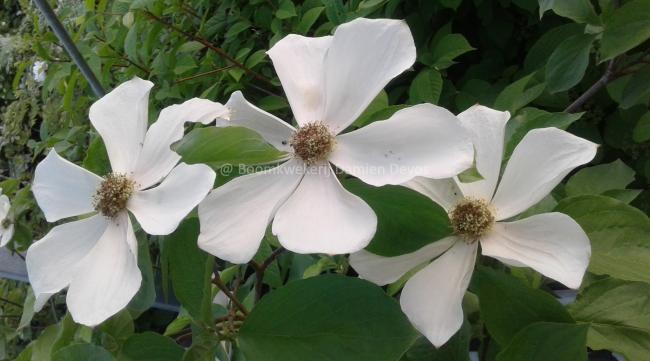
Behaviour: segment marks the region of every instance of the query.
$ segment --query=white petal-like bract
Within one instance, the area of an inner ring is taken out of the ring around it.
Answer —
[[[316,165],[309,168],[295,191],[277,212],[272,227],[273,233],[277,236],[280,243],[287,249],[297,253],[315,253],[342,254],[356,252],[366,247],[376,232],[377,218],[374,212],[362,199],[346,190],[340,183],[329,164]]]
[[[472,166],[474,152],[468,133],[453,114],[443,108],[430,104],[421,104],[398,111],[387,120],[375,122],[355,131],[337,136],[335,149],[330,156],[330,161],[343,170],[369,184],[376,186],[391,184],[400,184],[419,176],[438,179],[452,177]]]
[[[591,248],[588,237],[579,225],[570,217],[561,213],[544,213],[513,222],[497,222],[492,232],[481,241],[483,255],[494,257],[507,264],[514,266],[526,265],[546,276],[555,280],[570,288],[577,289],[580,285],[589,263]]]
[[[207,252],[227,261],[240,264],[249,262],[256,253],[263,238],[266,230],[277,210],[296,188],[304,175],[304,165],[302,161],[294,159],[270,170],[241,176],[212,191],[199,206],[200,232],[198,240],[199,247]]]
[[[102,181],[102,178],[60,157],[53,148],[45,158],[36,167],[32,188],[36,201],[43,212],[47,221],[52,222],[65,218],[94,212],[93,197]]]

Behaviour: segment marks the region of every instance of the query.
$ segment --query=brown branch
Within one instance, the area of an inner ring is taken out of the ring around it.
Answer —
[[[234,66],[243,70],[247,73],[255,78],[272,85],[271,80],[254,71],[238,61],[225,52],[224,50],[205,39],[185,31],[150,12],[145,10],[144,14],[168,28],[183,35],[190,40],[198,42],[216,53],[234,65]]]
[[[263,281],[266,269],[277,259],[277,257],[285,251],[284,247],[279,247],[271,253],[269,257],[264,260],[262,264],[259,264],[253,261],[250,262],[251,267],[255,270],[256,274],[255,293],[255,300],[256,304],[261,298],[262,294]]]
[[[23,308],[23,305],[17,303],[12,301],[5,298],[0,297],[0,301],[8,304],[19,308]]]
[[[121,52],[114,47],[106,40],[100,37],[101,36],[94,35],[96,39],[105,44],[114,52],[119,55],[118,58],[126,61],[133,66],[148,74],[150,74],[150,70],[139,64],[133,61],[125,54]]]
[[[212,279],[212,283],[216,285],[231,301],[233,305],[235,305],[244,315],[248,315],[250,313],[247,309],[226,286],[220,276],[218,272],[214,272],[215,277]]]
[[[186,77],[176,80],[175,83],[177,84],[190,80],[205,76],[212,75],[231,68],[234,66],[232,65],[231,65],[219,68],[205,72]]]
[[[588,90],[579,97],[563,111],[567,113],[572,113],[580,110],[585,103],[613,79],[615,75],[614,69],[615,63],[615,59],[611,59],[608,64],[605,72],[598,81],[591,86]]]

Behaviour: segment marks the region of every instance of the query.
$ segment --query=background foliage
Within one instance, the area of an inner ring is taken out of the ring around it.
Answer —
[[[406,19],[415,37],[419,56],[412,70],[395,79],[355,123],[355,127],[386,118],[405,105],[431,101],[457,113],[477,103],[512,112],[507,133],[506,159],[529,129],[556,126],[602,145],[593,163],[577,172],[525,215],[555,210],[571,215],[587,232],[594,248],[589,273],[576,301],[566,307],[556,298],[562,287],[526,269],[510,270],[488,259],[475,275],[464,302],[466,325],[447,345],[437,351],[411,328],[393,299],[406,279],[382,289],[355,278],[344,257],[279,253],[270,235],[251,265],[232,266],[205,254],[196,247],[197,219],[191,216],[169,237],[147,237],[139,233],[140,265],[146,282],[129,307],[94,330],[74,323],[65,310],[64,295],[56,296],[40,314],[30,312],[34,297],[26,285],[7,280],[0,281],[0,359],[70,361],[191,360],[384,360],[389,361],[468,360],[468,350],[478,351],[482,360],[564,360],[609,359],[611,350],[631,361],[645,361],[650,353],[650,127],[650,0],[305,0],[135,0],[61,0],[51,4],[104,87],[110,89],[135,75],[154,81],[151,121],[163,107],[196,96],[224,102],[232,91],[241,90],[255,104],[289,121],[291,114],[265,50],[290,32],[314,36],[328,35],[337,25],[361,16]],[[97,98],[29,0],[0,0],[0,187],[12,200],[12,218],[18,229],[9,249],[20,253],[50,228],[33,201],[29,186],[35,165],[49,148],[101,175],[108,171],[103,145],[86,118],[89,105]],[[383,255],[403,254],[445,236],[446,214],[415,193],[398,187],[373,188],[349,179],[343,184],[366,200],[380,216],[379,232],[369,249]],[[206,162],[218,170],[226,163],[254,164],[275,156],[264,142],[252,140],[249,132],[194,130],[178,146],[186,161]],[[44,80],[33,70],[37,60],[46,63]],[[180,303],[180,313],[151,306]],[[236,154],[229,144],[236,144],[245,152]],[[236,300],[228,302],[224,289]]]

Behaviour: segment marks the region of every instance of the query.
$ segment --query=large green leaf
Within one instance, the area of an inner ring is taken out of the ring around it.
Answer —
[[[625,280],[650,282],[650,219],[641,211],[621,201],[609,197],[594,195],[584,195],[562,199],[556,208],[557,211],[567,214],[577,221],[587,234],[591,242],[592,254],[589,267],[589,271],[596,274],[604,274]]]
[[[607,60],[615,57],[633,48],[642,43],[650,37],[650,0],[633,0],[626,3],[612,14],[606,21],[601,43],[601,48],[602,60]]]
[[[239,333],[239,344],[248,360],[261,361],[396,361],[416,340],[417,334],[401,311],[397,303],[376,286],[360,279],[340,276],[326,275],[293,282],[269,294],[258,304],[247,318]]]
[[[144,332],[146,333],[136,334],[128,338],[125,343],[120,354],[120,361],[181,361],[185,350],[173,340],[167,337],[151,332]]]
[[[519,332],[513,339],[497,356],[496,361],[587,361],[586,341],[588,326],[574,324],[543,322],[538,322],[528,326]]]
[[[198,248],[197,241],[199,230],[199,223],[197,218],[189,218],[181,223],[174,233],[164,238],[163,251],[169,263],[169,270],[174,294],[183,306],[195,319],[206,319],[210,313],[211,294],[210,281],[212,270],[213,258],[209,256]]]
[[[245,164],[257,164],[270,162],[278,160],[285,154],[269,144],[257,133],[249,129],[241,127],[228,127],[224,128],[212,127],[206,127],[193,130],[172,147],[182,156],[182,161],[189,164],[204,163],[216,169],[226,164],[234,165]]]
[[[592,167],[584,168],[579,171],[568,180],[565,189],[568,196],[572,196],[592,194],[595,195],[602,194],[610,190],[621,190],[626,188],[635,178],[635,171],[629,167],[619,159],[610,163],[597,165]]]
[[[493,107],[499,110],[507,110],[514,114],[518,110],[529,104],[540,96],[546,87],[546,84],[540,80],[541,72],[535,72],[519,79],[504,88],[495,100]]]
[[[605,349],[623,354],[627,361],[644,361],[650,353],[650,285],[642,282],[628,282],[609,278],[596,282],[581,292],[576,301],[570,306],[570,310],[576,321],[589,324],[587,343],[589,347],[596,350]]]
[[[545,66],[549,58],[558,45],[572,36],[582,34],[584,31],[584,25],[572,23],[559,26],[545,32],[531,47],[526,54],[524,62],[524,70],[529,71],[533,71],[541,67]]]
[[[443,81],[440,72],[434,69],[423,69],[414,79],[409,89],[409,95],[410,103],[414,104],[423,103],[428,103],[437,104],[439,100],[442,89]]]
[[[115,361],[112,355],[106,350],[98,346],[91,344],[75,344],[61,349],[53,354],[51,361]]]
[[[620,107],[624,109],[627,109],[635,105],[640,104],[647,103],[650,96],[650,87],[647,86],[650,82],[650,66],[646,66],[639,71],[636,71],[623,89],[621,96]]]
[[[568,38],[559,44],[559,45],[551,55],[546,66],[546,79],[547,89],[552,93],[568,90],[580,82],[584,75],[589,63],[589,55],[595,36],[588,34],[580,34]]]
[[[350,191],[360,197],[369,204],[376,214],[378,219],[377,231],[371,243],[366,249],[373,253],[384,256],[395,256],[415,251],[428,244],[452,234],[447,212],[441,207],[426,197],[412,190],[399,186],[388,185],[381,187],[373,187],[355,179],[343,181],[344,186]]]
[[[432,52],[424,54],[425,57],[422,62],[437,69],[445,69],[455,64],[454,59],[459,56],[470,51],[475,50],[469,43],[463,35],[459,34],[447,34],[439,39],[439,40],[433,47]]]
[[[594,25],[599,25],[600,21],[590,0],[539,0],[540,8],[540,18],[545,11],[552,9],[557,15],[568,18],[578,23],[588,23]]]
[[[400,361],[470,361],[469,351],[471,336],[471,326],[466,320],[459,331],[441,347],[437,348],[430,343],[425,337],[420,337],[412,347],[405,354]]]
[[[544,321],[566,323],[573,323],[571,316],[554,297],[543,291],[525,286],[521,281],[504,273],[487,268],[481,267],[477,274],[478,295],[480,300],[481,315],[490,334],[500,345],[504,346],[509,344],[515,335],[527,326],[536,322]]]

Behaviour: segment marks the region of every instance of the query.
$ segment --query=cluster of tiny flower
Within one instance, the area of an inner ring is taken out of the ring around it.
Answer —
[[[389,81],[411,67],[417,54],[410,30],[404,21],[360,18],[338,27],[332,36],[312,38],[289,34],[268,51],[297,122],[297,128],[249,103],[240,92],[233,93],[225,106],[208,100],[194,99],[163,109],[157,121],[147,129],[148,95],[153,83],[134,77],[91,105],[89,118],[106,145],[112,171],[105,179],[59,157],[54,150],[37,166],[32,190],[48,221],[84,216],[56,227],[29,248],[26,260],[38,310],[51,295],[67,287],[67,307],[77,323],[97,325],[126,306],[140,288],[141,275],[137,265],[137,246],[129,211],[147,234],[164,235],[173,232],[184,217],[197,205],[200,223],[199,248],[231,263],[247,263],[256,253],[269,225],[283,247],[297,253],[350,254],[351,265],[363,278],[381,285],[395,281],[411,270],[431,260],[406,283],[401,295],[401,307],[412,322],[436,347],[442,345],[461,327],[463,316],[461,301],[470,280],[479,244],[483,253],[514,267],[527,266],[572,288],[579,286],[589,261],[591,244],[577,223],[562,213],[549,213],[516,220],[511,219],[541,200],[573,169],[593,159],[597,145],[556,128],[531,130],[517,146],[500,178],[507,113],[476,105],[458,115],[433,104],[418,104],[396,112],[390,118],[345,132]],[[407,255],[382,257],[364,250],[376,233],[377,218],[373,210],[360,198],[343,188],[332,165],[372,186],[402,185],[421,193],[448,210],[454,234]],[[213,190],[215,172],[205,165],[179,163],[181,157],[169,149],[172,143],[182,138],[186,121],[251,128],[279,150],[291,154],[272,168],[241,176]],[[470,183],[459,182],[457,175],[475,164],[483,179]],[[363,169],[384,169],[380,172],[368,172]]]

